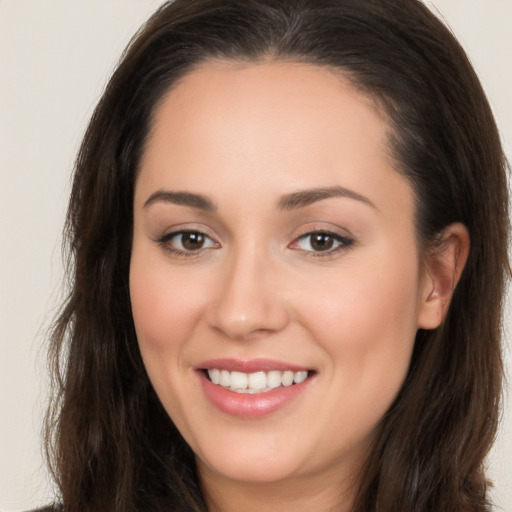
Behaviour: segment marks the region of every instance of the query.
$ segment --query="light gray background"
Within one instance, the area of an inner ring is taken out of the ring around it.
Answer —
[[[63,221],[69,187],[69,174],[84,127],[123,48],[137,28],[162,1],[155,0],[0,0],[0,510],[11,511],[27,509],[47,502],[53,494],[42,463],[39,435],[42,412],[45,406],[45,330],[61,294],[60,232]],[[441,12],[465,47],[482,79],[494,109],[509,158],[512,154],[512,36],[510,32],[512,17],[512,0],[434,0],[432,4]],[[489,461],[490,473],[496,484],[495,496],[503,511],[512,512],[512,405],[509,397],[500,436]],[[510,303],[508,309],[508,340],[512,331]],[[510,340],[506,355],[510,374]]]

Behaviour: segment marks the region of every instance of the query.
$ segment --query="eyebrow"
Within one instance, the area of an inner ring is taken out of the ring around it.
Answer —
[[[198,194],[187,192],[159,190],[150,195],[150,196],[145,202],[143,206],[145,208],[157,202],[161,202],[172,203],[178,205],[187,206],[201,210],[208,211],[216,211],[216,206],[210,199],[205,196]]]
[[[278,209],[285,211],[301,208],[326,199],[340,197],[353,199],[364,203],[376,209],[376,207],[368,198],[349,189],[338,186],[328,187],[308,189],[299,191],[282,196],[278,202]],[[203,195],[189,192],[161,190],[152,193],[142,206],[145,208],[157,202],[165,202],[194,208],[205,211],[214,211],[218,208],[209,198]]]
[[[316,202],[326,199],[340,197],[353,199],[364,203],[376,209],[376,207],[368,198],[349,189],[335,185],[334,187],[318,188],[303,190],[282,196],[278,203],[279,210],[291,210],[307,206]]]

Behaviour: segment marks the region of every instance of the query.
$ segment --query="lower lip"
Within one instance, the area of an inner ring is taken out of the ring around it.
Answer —
[[[310,376],[304,381],[299,384],[294,384],[286,387],[282,386],[269,391],[255,394],[241,393],[230,391],[220,386],[213,384],[206,376],[203,371],[199,371],[200,380],[207,398],[221,411],[227,414],[238,417],[251,419],[261,417],[272,413],[278,410],[298,397],[302,392],[306,390],[312,379]]]

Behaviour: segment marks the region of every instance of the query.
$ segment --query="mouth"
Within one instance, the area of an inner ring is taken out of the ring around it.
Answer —
[[[278,411],[288,404],[295,403],[310,389],[316,379],[317,371],[306,367],[271,359],[259,359],[245,360],[224,358],[204,361],[194,368],[207,398],[218,410],[229,415],[245,419],[256,419]]]
[[[304,370],[296,371],[290,370],[278,371],[280,370],[260,371],[249,373],[216,368],[210,368],[202,370],[209,381],[215,385],[236,393],[247,394],[253,394],[266,393],[275,389],[288,387],[302,383],[312,375],[313,371]]]

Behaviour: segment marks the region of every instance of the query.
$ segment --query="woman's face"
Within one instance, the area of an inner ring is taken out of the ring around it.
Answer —
[[[413,221],[414,195],[407,181],[394,169],[387,145],[388,125],[368,99],[329,70],[313,66],[285,63],[239,64],[219,63],[202,66],[181,80],[158,107],[135,187],[133,248],[130,273],[131,302],[140,349],[149,377],[164,407],[196,454],[201,475],[229,481],[266,482],[349,476],[357,469],[376,427],[398,393],[407,372],[416,331],[423,323],[423,305],[429,282],[421,274]]]

